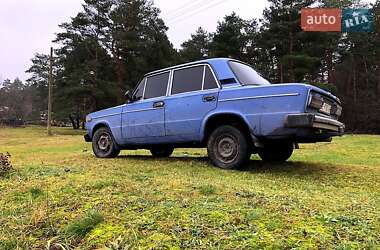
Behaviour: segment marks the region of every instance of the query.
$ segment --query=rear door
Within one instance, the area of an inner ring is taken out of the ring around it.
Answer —
[[[165,100],[170,72],[167,72],[147,77],[144,82],[140,83],[134,94],[138,100],[125,106],[122,116],[122,131],[125,141],[132,143],[137,141],[141,143],[152,143],[156,138],[165,136],[165,118],[164,120],[165,112],[164,110],[165,106]]]
[[[165,102],[165,127],[166,135],[174,142],[181,142],[198,141],[200,138],[200,129],[203,119],[207,113],[216,108],[219,90],[219,86],[215,76],[212,71],[211,67],[208,65],[197,65],[174,70],[172,74],[172,81],[170,95]]]

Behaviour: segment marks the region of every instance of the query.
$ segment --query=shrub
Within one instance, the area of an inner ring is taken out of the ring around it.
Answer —
[[[10,159],[10,155],[9,153],[5,154],[0,153],[0,176],[5,176],[13,169],[13,165],[12,167],[9,157]]]

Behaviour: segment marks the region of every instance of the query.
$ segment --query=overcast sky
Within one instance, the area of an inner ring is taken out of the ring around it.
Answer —
[[[49,50],[56,33],[60,31],[58,25],[68,20],[82,10],[82,6],[83,0],[0,0],[0,83],[5,78],[13,79],[19,76],[22,80],[26,80],[29,76],[24,72],[31,65],[30,60],[35,53],[43,53],[48,54]],[[169,28],[168,35],[170,40],[176,48],[179,48],[181,43],[190,38],[190,34],[192,33],[200,26],[211,32],[215,31],[217,25],[217,21],[222,19],[226,15],[234,11],[244,19],[260,18],[264,9],[268,4],[267,0],[183,0],[179,1],[169,0],[154,0],[155,5],[163,11],[161,15]],[[368,2],[373,2],[376,0],[368,0]]]
[[[80,11],[82,10],[82,0],[0,0],[0,80],[8,78],[13,79],[19,76],[22,80],[26,80],[29,76],[24,71],[31,65],[30,60],[35,53],[48,53],[56,32],[59,32],[58,24],[68,21]],[[190,38],[190,34],[194,32],[200,25],[210,32],[215,31],[217,21],[222,19],[226,15],[234,11],[244,18],[248,19],[256,17],[260,17],[263,10],[268,4],[266,0],[186,0],[179,1],[166,0],[154,0],[155,5],[162,10],[162,16],[169,28],[168,35],[171,41],[177,49],[182,42]]]

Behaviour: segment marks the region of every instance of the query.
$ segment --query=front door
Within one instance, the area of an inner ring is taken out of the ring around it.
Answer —
[[[165,100],[169,78],[169,72],[159,74],[147,77],[141,82],[134,92],[133,98],[135,101],[124,106],[122,116],[122,132],[125,143],[132,143],[147,144],[152,143],[159,137],[165,136]]]

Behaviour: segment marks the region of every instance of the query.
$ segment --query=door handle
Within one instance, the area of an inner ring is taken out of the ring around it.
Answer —
[[[162,101],[157,101],[159,102],[154,102],[153,104],[153,108],[160,108],[164,107],[165,103]]]
[[[209,95],[211,96],[204,96],[203,99],[204,102],[212,102],[216,100],[216,97],[213,95]]]

